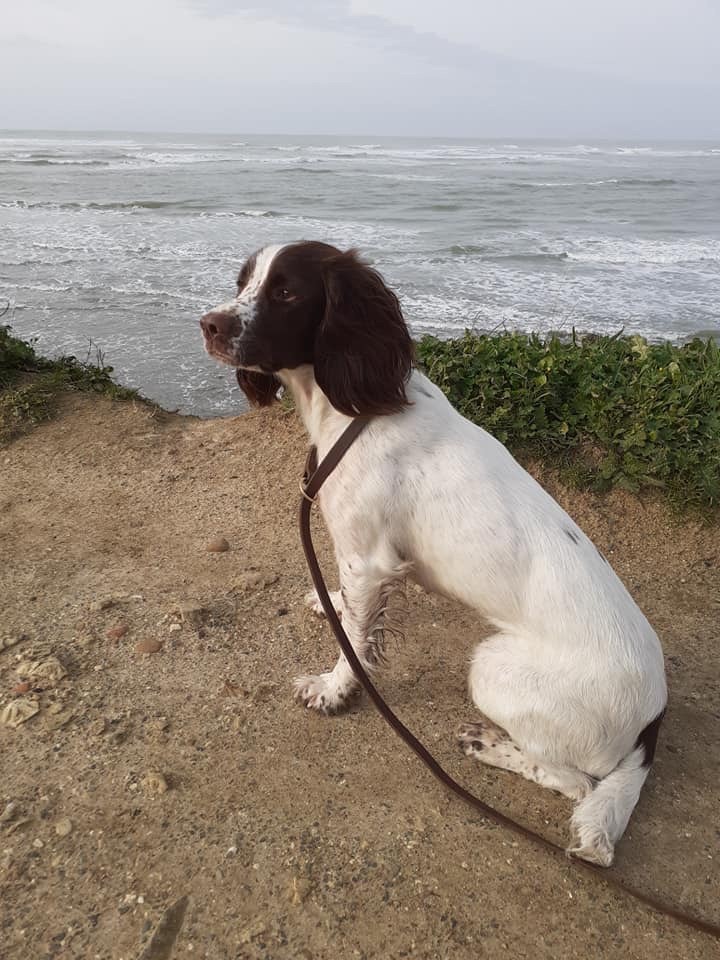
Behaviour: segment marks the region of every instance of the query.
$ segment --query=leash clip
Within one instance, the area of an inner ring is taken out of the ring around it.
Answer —
[[[317,498],[317,493],[315,496],[311,496],[306,492],[306,488],[309,478],[303,477],[299,482],[299,489],[302,495],[306,500],[312,504],[314,504]]]

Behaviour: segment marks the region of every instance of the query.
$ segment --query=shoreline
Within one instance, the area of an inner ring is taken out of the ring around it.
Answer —
[[[547,460],[558,467],[565,483],[578,489],[602,491],[620,487],[642,493],[662,494],[678,513],[695,514],[717,523],[720,513],[720,344],[696,338],[680,347],[669,342],[651,343],[639,336],[571,335],[565,338],[509,333],[478,334],[468,331],[461,338],[441,339],[429,335],[415,341],[417,365],[435,382],[464,416],[486,429],[521,459]],[[97,393],[117,399],[133,399],[163,410],[156,402],[117,384],[99,349],[96,353],[97,365],[71,357],[49,360],[37,355],[32,344],[11,335],[11,328],[0,326],[0,445],[51,415],[58,397],[66,390]],[[248,413],[247,400],[238,389],[238,411],[230,417]],[[203,420],[226,419],[180,413]]]

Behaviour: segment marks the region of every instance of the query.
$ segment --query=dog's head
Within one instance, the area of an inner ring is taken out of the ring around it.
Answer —
[[[237,380],[253,405],[272,404],[279,386],[275,373],[310,363],[314,368],[315,379],[334,407],[349,416],[386,414],[399,411],[407,402],[405,386],[412,367],[413,345],[395,294],[387,287],[379,274],[362,261],[354,250],[343,252],[321,242],[303,242],[289,245],[265,247],[250,257],[239,272],[236,298],[213,309],[200,320],[207,353],[237,368]]]

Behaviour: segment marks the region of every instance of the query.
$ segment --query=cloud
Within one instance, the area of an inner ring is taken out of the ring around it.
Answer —
[[[242,16],[257,20],[284,23],[310,30],[340,33],[350,37],[374,41],[384,47],[415,56],[426,61],[455,68],[477,69],[480,58],[493,62],[508,59],[489,54],[472,44],[467,44],[443,37],[435,33],[417,30],[412,26],[396,22],[374,14],[352,12],[346,0],[306,0],[300,8],[296,0],[270,0],[261,4],[248,0],[186,0],[187,6],[204,16],[214,18]]]
[[[25,0],[8,8],[0,41],[0,88],[14,88],[14,97],[0,98],[0,126],[286,133],[375,134],[501,137],[711,137],[720,135],[719,92],[710,85],[682,86],[669,71],[655,84],[590,71],[579,66],[561,67],[549,53],[544,64],[499,52],[505,37],[509,54],[524,49],[513,39],[541,21],[510,23],[511,13],[488,0],[444,0],[443,6],[412,0],[348,0],[162,0],[111,0],[105,5],[93,0]],[[547,25],[527,49],[540,51],[555,29],[555,44],[570,43],[584,23],[576,11],[570,25],[565,17]],[[513,0],[512,10],[528,12],[532,0]],[[547,0],[554,10],[571,0]]]

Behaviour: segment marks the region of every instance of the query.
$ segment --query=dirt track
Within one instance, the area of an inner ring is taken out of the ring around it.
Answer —
[[[0,709],[17,698],[38,702],[39,713],[16,728],[0,727],[1,776],[0,819],[0,955],[7,960],[65,957],[135,960],[166,910],[182,896],[191,898],[172,957],[243,958],[449,958],[508,957],[706,958],[720,953],[718,945],[650,912],[476,816],[438,786],[364,701],[345,717],[326,719],[306,712],[291,701],[291,677],[330,666],[336,653],[328,630],[301,603],[308,584],[294,522],[305,439],[295,416],[277,409],[214,422],[156,413],[143,405],[74,396],[64,401],[61,415],[0,452],[0,638],[24,639],[0,652]],[[720,615],[720,541],[717,530],[670,522],[663,508],[620,493],[603,499],[559,489],[548,471],[542,479],[609,558],[657,629],[665,646],[671,700],[654,770],[617,857],[617,872],[643,889],[720,922],[718,619]],[[405,640],[392,654],[380,686],[395,709],[456,774],[488,801],[564,844],[571,803],[510,774],[475,765],[456,750],[452,731],[473,713],[465,691],[465,662],[485,627],[461,608],[410,588]],[[68,673],[63,679],[24,676],[52,655]],[[206,544],[225,536],[231,550],[210,554]],[[156,653],[136,652],[146,641],[162,641]]]

